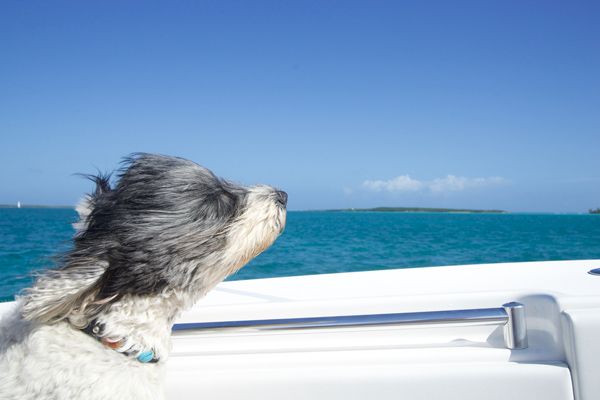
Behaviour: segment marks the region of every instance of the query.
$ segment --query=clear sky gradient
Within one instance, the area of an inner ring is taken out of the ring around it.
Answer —
[[[289,191],[291,209],[393,206],[496,208],[516,211],[583,212],[600,204],[600,2],[594,1],[233,1],[1,1],[0,5],[0,203],[73,204],[92,187],[73,173],[114,170],[123,156],[133,152],[156,152],[189,158],[212,169],[217,175],[242,183],[268,183]]]

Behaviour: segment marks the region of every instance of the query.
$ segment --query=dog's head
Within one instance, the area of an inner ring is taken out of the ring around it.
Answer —
[[[80,215],[72,251],[66,254],[63,266],[40,276],[35,285],[25,293],[23,312],[25,318],[45,322],[52,322],[67,318],[81,321],[82,325],[101,310],[124,296],[165,296],[174,295],[192,301],[200,297],[228,275],[236,271],[273,243],[285,226],[287,194],[268,186],[242,187],[216,177],[212,172],[188,160],[158,155],[140,154],[127,159],[114,188],[110,186],[108,176],[93,177],[97,189],[83,201],[78,208]]]

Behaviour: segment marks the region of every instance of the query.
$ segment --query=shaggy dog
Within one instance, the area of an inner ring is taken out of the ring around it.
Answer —
[[[241,187],[218,178],[210,171],[190,161],[161,155],[137,154],[126,160],[115,187],[111,188],[108,176],[92,177],[96,184],[95,192],[85,198],[78,208],[80,216],[72,250],[64,255],[59,268],[45,272],[17,302],[14,311],[8,313],[0,323],[0,399],[163,399],[162,381],[170,346],[171,329],[176,317],[226,277],[236,271],[273,243],[285,226],[287,194],[268,186]]]

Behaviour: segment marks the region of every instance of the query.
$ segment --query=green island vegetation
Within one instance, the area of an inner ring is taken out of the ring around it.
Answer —
[[[373,212],[427,212],[450,213],[508,213],[503,210],[486,210],[464,209],[437,208],[415,207],[376,207],[374,208],[353,208],[330,210],[328,211],[353,211],[362,212],[366,211]]]
[[[589,209],[588,212],[590,214],[600,214],[600,208],[595,208],[597,209]]]

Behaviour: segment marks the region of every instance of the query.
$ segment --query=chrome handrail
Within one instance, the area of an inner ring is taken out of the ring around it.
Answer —
[[[498,308],[490,308],[436,311],[356,315],[292,318],[255,320],[226,321],[191,323],[180,323],[173,326],[173,332],[188,331],[212,331],[217,330],[238,331],[243,330],[262,331],[343,327],[357,327],[387,325],[455,325],[459,324],[476,325],[504,325],[504,344],[507,349],[523,349],[528,347],[524,305],[516,302],[510,302]]]

